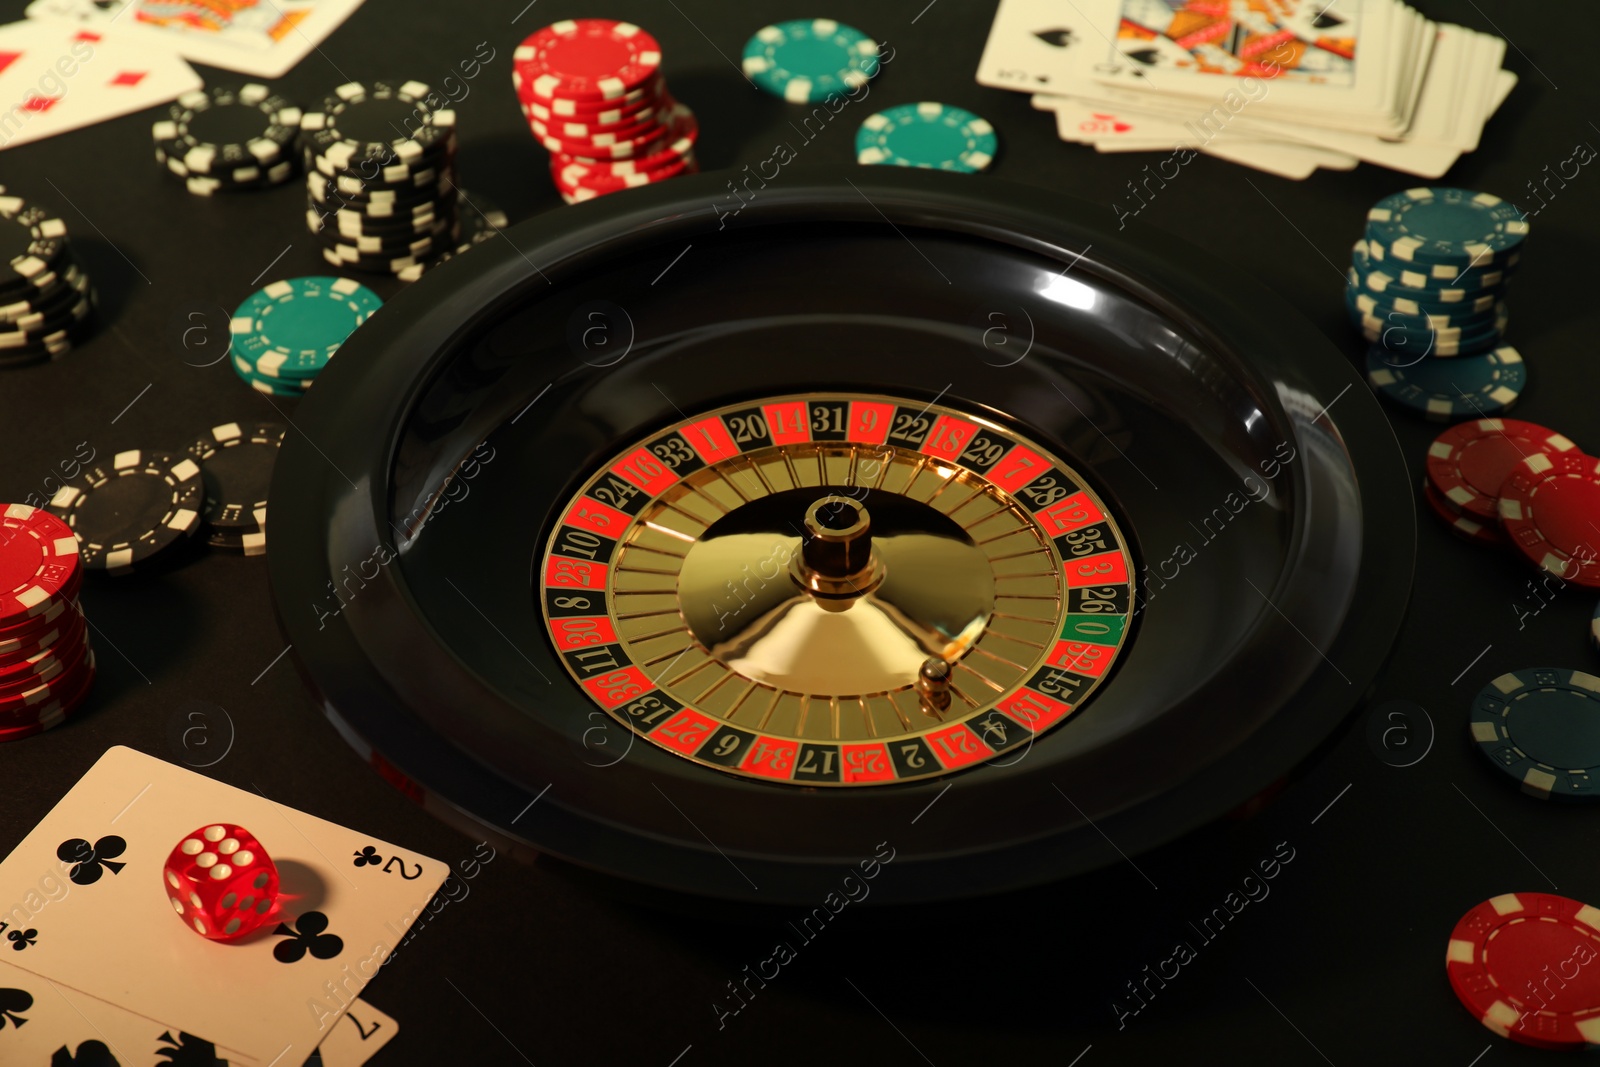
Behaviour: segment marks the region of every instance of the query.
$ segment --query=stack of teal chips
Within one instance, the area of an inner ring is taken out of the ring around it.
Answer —
[[[1487,417],[1512,406],[1527,374],[1516,351],[1503,343],[1509,318],[1505,298],[1529,228],[1523,213],[1514,205],[1491,194],[1451,188],[1415,188],[1383,198],[1369,211],[1364,236],[1353,247],[1344,300],[1352,323],[1369,345],[1367,356],[1369,380],[1384,395],[1437,421]]]

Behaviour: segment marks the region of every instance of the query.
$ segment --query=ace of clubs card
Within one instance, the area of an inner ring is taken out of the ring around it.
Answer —
[[[7,963],[129,1011],[203,1037],[260,1063],[299,1064],[316,1048],[422,911],[450,872],[445,865],[126,748],[111,748],[0,866],[0,936]],[[278,867],[281,885],[278,916],[248,936],[233,942],[213,942],[196,934],[175,912],[161,873],[170,851],[185,837],[214,822],[239,824],[257,836]]]

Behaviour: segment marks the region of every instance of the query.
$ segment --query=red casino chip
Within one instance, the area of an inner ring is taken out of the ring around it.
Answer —
[[[77,539],[68,525],[46,511],[21,504],[10,504],[0,514],[0,626],[10,627],[51,610],[60,597],[74,595],[82,573]]]
[[[72,643],[82,639],[86,628],[85,620],[76,610],[69,616],[61,617],[52,625],[47,627],[30,642],[0,654],[0,673],[7,672],[47,651],[70,648]]]
[[[1461,538],[1486,547],[1504,548],[1509,545],[1508,538],[1496,521],[1480,522],[1477,517],[1459,512],[1429,481],[1424,481],[1422,486],[1425,500],[1436,516]]]
[[[568,204],[577,203],[631,188],[654,184],[683,174],[698,172],[698,167],[692,157],[675,165],[654,171],[630,175],[615,175],[596,173],[584,175],[571,175],[560,172],[554,174],[558,190]]]
[[[616,101],[608,101],[594,107],[581,106],[569,101],[556,101],[549,104],[519,98],[527,119],[554,124],[572,123],[584,127],[601,127],[615,125],[630,120],[637,121],[641,114],[659,107],[668,96],[664,80],[659,78],[651,86]]]
[[[1552,455],[1536,453],[1519,462],[1501,487],[1498,509],[1501,525],[1520,552],[1546,572],[1588,588],[1600,588],[1600,460],[1574,449]]]
[[[627,155],[638,154],[638,149],[663,137],[678,105],[669,98],[661,107],[644,111],[622,123],[590,126],[560,119],[550,122],[529,118],[530,128],[545,147],[555,153],[625,157],[610,150],[627,148]]]
[[[1533,423],[1512,419],[1483,419],[1456,425],[1440,435],[1429,449],[1427,467],[1430,482],[1458,511],[1492,522],[1498,522],[1497,502],[1501,485],[1523,459],[1536,453],[1551,455],[1576,450],[1574,442],[1560,434]]]
[[[666,130],[666,145],[657,151],[627,159],[609,160],[566,154],[559,157],[565,169],[570,170],[581,167],[584,173],[604,173],[619,176],[646,173],[674,166],[692,156],[699,134],[698,122],[692,112],[680,106]]]
[[[45,698],[30,704],[0,709],[0,743],[23,739],[55,727],[73,716],[88,696],[96,676],[96,661],[91,649],[77,669],[62,677],[57,685],[49,688]]]
[[[1542,892],[1499,895],[1466,912],[1453,930],[1446,954],[1447,973],[1452,987],[1462,1004],[1489,1029],[1516,1042],[1545,1049],[1579,1049],[1600,1044],[1600,968],[1592,965],[1600,955],[1600,910],[1572,899]]]
[[[661,47],[649,33],[630,23],[601,19],[580,19],[559,21],[530,35],[515,51],[513,61],[521,75],[528,98],[535,100],[561,99],[599,101],[617,99],[642,86],[657,74],[661,61]]]
[[[8,656],[37,643],[40,638],[62,622],[61,616],[75,603],[76,591],[74,587],[58,596],[49,608],[37,615],[11,626],[0,628],[0,657]]]

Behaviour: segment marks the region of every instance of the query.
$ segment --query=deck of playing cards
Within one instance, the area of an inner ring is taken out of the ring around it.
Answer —
[[[110,749],[0,865],[0,943],[8,949],[0,963],[0,1063],[224,1064],[299,1067],[320,1045],[326,1067],[359,1065],[395,1033],[395,1022],[357,998],[450,873],[446,865],[121,746]],[[198,827],[214,822],[249,826],[275,864],[282,884],[274,921],[235,941],[210,940],[191,929],[175,910],[163,877],[167,856]]]
[[[1061,5],[1048,0],[1002,0],[977,75],[980,84],[1031,93],[1035,107],[1055,113],[1060,138],[1104,151],[1199,151],[1291,178],[1305,178],[1317,168],[1350,169],[1360,160],[1432,179],[1443,175],[1461,154],[1476,149],[1483,126],[1515,85],[1517,76],[1501,68],[1507,44],[1498,37],[1428,20],[1400,0],[1083,0]]]

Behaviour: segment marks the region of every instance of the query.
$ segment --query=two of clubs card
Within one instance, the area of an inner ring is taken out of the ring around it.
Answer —
[[[1055,114],[1060,138],[1105,152],[1146,151],[1204,153],[1292,179],[1305,178],[1319,168],[1348,170],[1363,161],[1431,179],[1443,175],[1461,154],[1475,150],[1485,125],[1516,84],[1516,75],[1501,68],[1507,42],[1465,27],[1432,22],[1400,0],[1272,0],[1262,3],[1217,4],[1211,0],[1081,0],[1064,6],[1048,0],[1001,0],[978,72],[980,84],[1030,93],[1034,107]]]
[[[126,748],[112,747],[0,865],[0,1064],[56,1064],[298,1067],[318,1052],[325,1067],[349,1067],[364,1062],[396,1032],[396,1023],[359,997],[450,874],[447,865]],[[199,828],[222,823],[250,828],[275,865],[281,885],[276,909],[258,929],[236,940],[210,940],[190,929],[163,877],[169,854]]]

